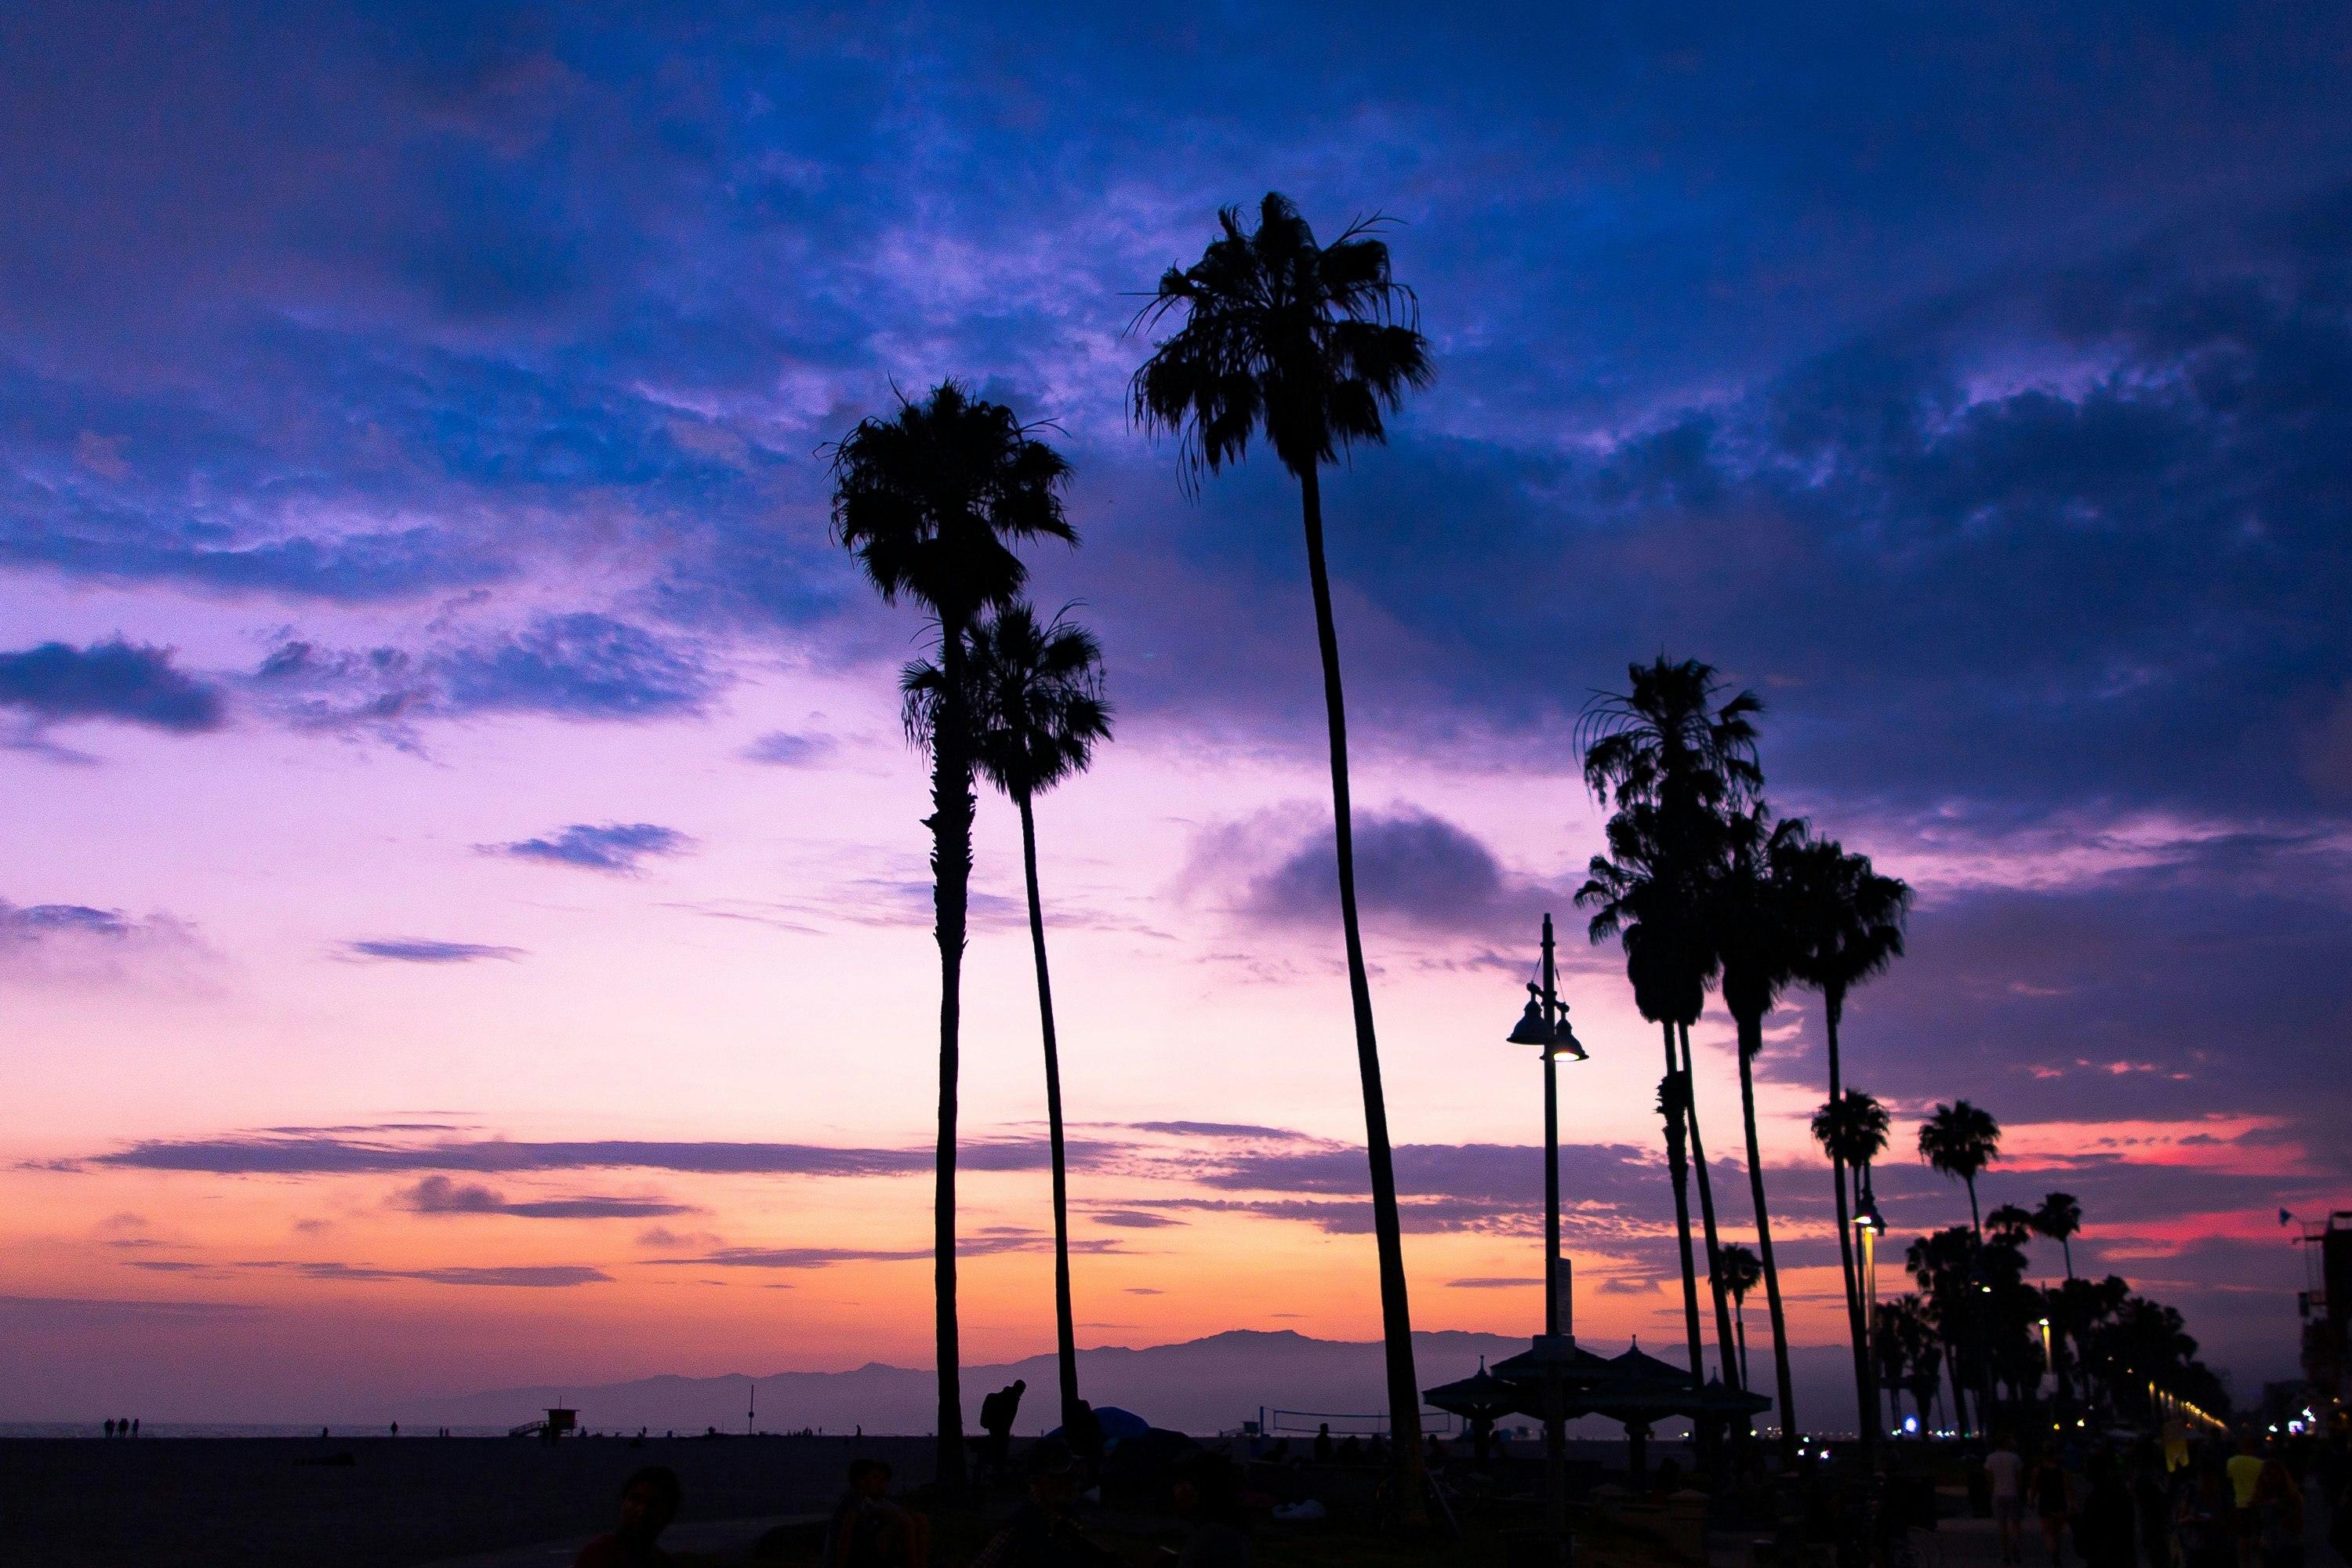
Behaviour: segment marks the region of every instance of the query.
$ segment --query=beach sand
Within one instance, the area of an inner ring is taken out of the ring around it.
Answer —
[[[929,1477],[930,1439],[813,1437],[572,1438],[551,1446],[532,1439],[418,1437],[350,1439],[19,1439],[0,1441],[0,1533],[11,1568],[79,1568],[132,1563],[147,1568],[248,1568],[254,1564],[319,1564],[340,1568],[404,1568],[592,1536],[611,1528],[624,1479],[641,1465],[666,1464],[680,1474],[686,1499],[680,1524],[690,1529],[719,1521],[766,1521],[827,1510],[840,1494],[851,1457],[880,1457],[895,1466],[898,1486],[917,1485]]]

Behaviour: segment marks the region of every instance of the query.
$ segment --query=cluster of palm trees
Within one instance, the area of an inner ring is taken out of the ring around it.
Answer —
[[[1814,1126],[1831,1158],[1864,1434],[1875,1429],[1875,1371],[1850,1224],[1890,1124],[1883,1107],[1843,1082],[1840,1033],[1848,995],[1901,955],[1910,889],[1799,820],[1778,818],[1763,798],[1752,693],[1722,698],[1713,668],[1661,658],[1587,710],[1581,741],[1586,784],[1614,813],[1578,902],[1593,907],[1591,937],[1621,941],[1639,1010],[1662,1028],[1666,1069],[1658,1094],[1675,1205],[1686,1335],[1694,1381],[1705,1377],[1689,1192],[1695,1171],[1722,1377],[1745,1388],[1744,1323],[1732,1319],[1759,1279],[1766,1290],[1783,1442],[1796,1444],[1786,1319],[1766,1198],[1752,1074],[1766,1016],[1791,984],[1818,990],[1825,1005],[1829,1099]],[[1083,1417],[1074,1341],[1059,1064],[1035,848],[1035,799],[1084,769],[1112,728],[1097,639],[1065,613],[1047,620],[1024,600],[1024,545],[1078,542],[1063,507],[1071,468],[1034,426],[951,379],[833,444],[834,531],[886,603],[909,602],[928,614],[938,642],[902,679],[907,731],[931,762],[935,932],[941,970],[934,1248],[940,1484],[952,1493],[965,1477],[956,1300],[955,1194],[961,994],[979,777],[1014,804],[1021,824],[1045,1069],[1054,1215],[1059,1388],[1065,1426]],[[1335,857],[1377,1246],[1397,1498],[1409,1521],[1423,1508],[1421,1409],[1380,1058],[1355,887],[1346,710],[1326,552],[1319,471],[1356,446],[1385,440],[1385,416],[1433,374],[1412,293],[1394,280],[1377,216],[1321,245],[1292,203],[1268,194],[1250,226],[1230,207],[1198,262],[1166,271],[1135,326],[1168,330],[1131,380],[1129,416],[1142,430],[1176,438],[1184,491],[1240,461],[1261,437],[1297,483],[1326,699]],[[1689,1034],[1712,987],[1733,1016],[1756,1253],[1723,1244],[1698,1112]],[[1925,1309],[1894,1318],[1881,1342],[1960,1321]],[[1984,1163],[1956,1143],[1937,1160],[1970,1184]],[[1904,1358],[1887,1382],[1908,1388],[1918,1363]]]
[[[1969,1190],[1971,1222],[1918,1237],[1906,1249],[1905,1262],[1916,1289],[1874,1308],[1871,1372],[1890,1395],[1891,1425],[1902,1425],[1901,1395],[1911,1394],[1916,1425],[1931,1430],[1948,1379],[1948,1428],[1986,1434],[2003,1425],[2020,1428],[2094,1417],[2146,1420],[2159,1392],[2215,1411],[2228,1408],[2228,1393],[2201,1362],[2177,1310],[2136,1294],[2118,1276],[2093,1281],[2075,1275],[2070,1246],[2084,1222],[2079,1200],[2065,1192],[2050,1192],[2032,1209],[2006,1203],[1980,1215],[1975,1182],[2000,1155],[2000,1127],[1992,1114],[1964,1100],[1938,1108],[1919,1128],[1918,1151],[1925,1163]],[[2027,1281],[2026,1247],[2036,1237],[2059,1244],[2063,1283],[2040,1288]],[[2047,1401],[2039,1394],[2045,1373],[2055,1379]],[[1884,1132],[1868,1153],[1885,1149]]]
[[[1083,768],[1110,729],[1096,640],[1064,615],[1045,625],[1021,596],[1027,571],[1015,547],[1045,540],[1077,542],[1062,501],[1071,469],[1034,427],[950,379],[886,417],[867,418],[833,446],[834,531],[887,604],[907,599],[928,613],[939,637],[934,657],[908,667],[903,681],[908,731],[931,761],[935,935],[941,964],[934,1252],[939,1482],[952,1493],[964,1480],[955,1269],[956,1107],[960,1057],[960,984],[966,934],[976,775],[986,775],[1020,810],[1045,1059],[1055,1217],[1057,1333],[1064,1424],[1080,1415],[1072,1322],[1058,1059],[1034,850],[1034,798]],[[1385,440],[1384,416],[1433,374],[1411,290],[1393,281],[1379,218],[1359,222],[1326,246],[1286,197],[1269,193],[1252,228],[1230,207],[1198,263],[1167,270],[1136,325],[1172,327],[1132,379],[1130,416],[1142,429],[1178,439],[1184,489],[1241,460],[1260,437],[1298,482],[1327,706],[1337,868],[1374,1209],[1393,1440],[1407,1517],[1422,1509],[1419,1410],[1397,1200],[1354,874],[1345,705],[1325,550],[1319,471],[1355,446]]]
[[[1619,941],[1641,1016],[1661,1026],[1665,1070],[1657,1094],[1675,1205],[1688,1357],[1694,1383],[1704,1383],[1703,1334],[1688,1194],[1695,1171],[1719,1363],[1727,1385],[1747,1384],[1732,1316],[1759,1276],[1766,1292],[1782,1442],[1791,1455],[1797,1440],[1785,1311],[1767,1200],[1756,1110],[1754,1063],[1763,1046],[1763,1021],[1792,984],[1817,989],[1825,1004],[1829,1100],[1820,1121],[1832,1159],[1851,1342],[1865,1401],[1867,1325],[1852,1243],[1849,1121],[1875,1113],[1883,1141],[1885,1113],[1843,1083],[1840,1033],[1849,994],[1900,956],[1911,890],[1798,818],[1779,818],[1763,797],[1756,719],[1764,706],[1751,691],[1726,697],[1710,665],[1659,658],[1630,667],[1628,689],[1589,704],[1581,725],[1586,785],[1613,813],[1607,825],[1607,853],[1594,857],[1577,901],[1594,910],[1588,928],[1593,942]],[[1756,1255],[1724,1245],[1701,1127],[1689,1037],[1712,987],[1732,1016]],[[1864,1408],[1864,1432],[1874,1428],[1874,1400]]]

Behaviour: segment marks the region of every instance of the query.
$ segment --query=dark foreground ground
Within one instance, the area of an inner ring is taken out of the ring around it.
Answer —
[[[668,1464],[684,1480],[687,1521],[768,1517],[824,1511],[839,1496],[848,1458],[866,1454],[891,1461],[903,1483],[929,1478],[929,1439],[775,1436],[628,1440],[583,1437],[556,1445],[510,1438],[0,1440],[0,1561],[12,1568],[75,1568],[99,1564],[168,1568],[316,1563],[341,1568],[400,1568],[609,1529],[625,1477],[643,1464]]]

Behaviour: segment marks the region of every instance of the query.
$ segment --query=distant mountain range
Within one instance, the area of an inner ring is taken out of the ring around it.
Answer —
[[[742,1431],[753,1407],[758,1429],[916,1434],[935,1430],[936,1384],[931,1371],[871,1363],[853,1371],[703,1377],[661,1376],[593,1387],[522,1387],[403,1403],[384,1413],[405,1426],[495,1426],[520,1424],[559,1404],[578,1409],[583,1425],[596,1430]],[[1384,1405],[1381,1345],[1377,1342],[1334,1342],[1289,1331],[1233,1331],[1180,1343],[1139,1348],[1102,1347],[1079,1352],[1081,1386],[1090,1402],[1130,1409],[1157,1426],[1204,1435],[1231,1429],[1267,1410],[1370,1414]],[[1021,1434],[1041,1433],[1058,1422],[1055,1358],[1048,1353],[1007,1364],[967,1365],[961,1374],[966,1426],[974,1431],[981,1398],[1019,1378],[1028,1383],[1016,1427]],[[1818,1430],[1846,1430],[1853,1422],[1852,1384],[1843,1347],[1804,1347],[1792,1352],[1800,1413]],[[1414,1334],[1417,1368],[1424,1388],[1471,1375],[1483,1357],[1495,1362],[1528,1348],[1526,1338],[1436,1331]],[[1619,1429],[1596,1418],[1578,1425],[1585,1436],[1608,1436]],[[1756,1373],[1769,1385],[1769,1352],[1754,1357]],[[1612,1354],[1622,1346],[1593,1342],[1589,1348]],[[1679,1361],[1675,1346],[1652,1349]]]

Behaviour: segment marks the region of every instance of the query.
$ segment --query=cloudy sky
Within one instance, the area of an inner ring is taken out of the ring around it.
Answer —
[[[7,1415],[79,1416],[97,1391],[163,1415],[309,1415],[363,1394],[926,1359],[932,1007],[922,768],[899,740],[892,683],[924,628],[873,601],[827,536],[824,442],[949,374],[1060,431],[1083,547],[1037,552],[1034,589],[1100,629],[1118,739],[1039,811],[1073,1127],[1081,1341],[1149,1344],[1236,1327],[1376,1332],[1354,1073],[1328,873],[1319,694],[1292,488],[1263,458],[1186,499],[1174,461],[1124,420],[1138,291],[1206,243],[1219,206],[1285,190],[1325,233],[1380,211],[1435,350],[1438,383],[1328,484],[1379,1007],[1420,1325],[1525,1332],[1538,1321],[1536,1068],[1503,1043],[1547,908],[1563,918],[1599,823],[1574,774],[1574,713],[1637,658],[1701,657],[1764,697],[1771,796],[1918,888],[1911,956],[1852,1005],[1849,1071],[1903,1111],[1965,1095],[2010,1125],[1988,1202],[2080,1194],[2085,1263],[2176,1303],[2242,1391],[2291,1369],[2300,1263],[2275,1215],[2352,1205],[2343,1026],[2352,988],[2352,179],[2351,21],[2330,6],[1971,6],[1287,8],[712,7],[665,23],[631,7],[13,5],[0,27],[0,1234]],[[1003,1360],[1051,1343],[1039,1073],[1013,819],[983,804],[965,1072],[967,1352]],[[1654,1092],[1660,1060],[1611,955],[1575,938],[1569,992],[1594,1058],[1569,1080],[1567,1180],[1585,1336],[1676,1335]],[[1821,1089],[1818,1005],[1799,994],[1769,1021],[1763,1142],[1801,1341],[1837,1333],[1826,1176],[1801,1134]],[[1880,1186],[1901,1233],[1955,1222],[1965,1198],[1897,1152]],[[1701,1027],[1710,1152],[1738,1152],[1727,1019]]]

